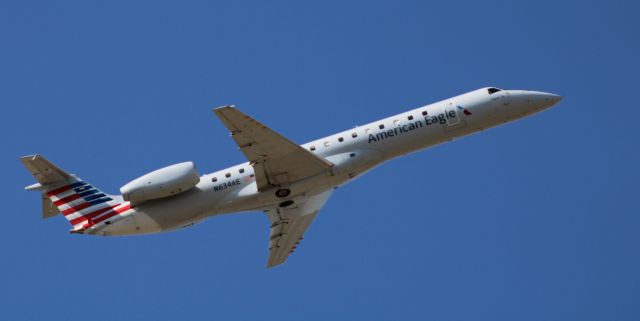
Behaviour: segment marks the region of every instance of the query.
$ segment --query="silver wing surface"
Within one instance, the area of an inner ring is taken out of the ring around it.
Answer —
[[[302,239],[304,233],[331,195],[333,190],[329,190],[316,195],[311,196],[288,207],[282,208],[278,207],[264,211],[272,222],[269,244],[269,255],[267,267],[271,267],[276,266],[285,262],[290,254],[294,252],[297,246]]]
[[[232,106],[225,106],[214,109],[215,113],[230,131],[234,140],[254,168],[258,190],[263,191],[274,186],[285,186],[294,181],[316,175],[332,168],[332,163],[308,151],[249,116],[241,112]]]

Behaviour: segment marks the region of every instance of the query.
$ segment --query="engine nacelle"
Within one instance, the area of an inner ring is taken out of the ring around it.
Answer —
[[[128,183],[119,189],[124,199],[133,203],[140,203],[149,200],[168,197],[182,193],[194,187],[200,180],[197,170],[193,162],[184,162],[163,168],[144,175]]]

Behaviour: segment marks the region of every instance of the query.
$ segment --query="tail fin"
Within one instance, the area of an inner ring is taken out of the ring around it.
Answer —
[[[73,231],[80,231],[122,212],[124,208],[120,206],[122,202],[122,197],[108,195],[75,176],[66,172],[50,162],[41,155],[33,155],[20,158],[20,160],[39,183],[24,188],[28,190],[40,190],[42,194],[43,218],[49,218],[61,212],[73,226]]]

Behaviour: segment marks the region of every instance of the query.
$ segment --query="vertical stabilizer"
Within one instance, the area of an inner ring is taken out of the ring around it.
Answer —
[[[103,221],[127,209],[130,204],[123,204],[121,197],[108,195],[79,178],[64,171],[40,155],[33,155],[20,158],[21,161],[39,183],[26,187],[26,190],[39,190],[42,194],[42,203],[43,219],[62,213],[65,217],[74,227],[72,231],[78,231]]]

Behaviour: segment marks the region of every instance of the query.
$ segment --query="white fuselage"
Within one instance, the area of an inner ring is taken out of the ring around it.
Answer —
[[[194,188],[176,196],[145,202],[123,213],[109,225],[98,224],[86,230],[85,234],[114,235],[139,234],[166,231],[194,224],[210,216],[247,211],[260,211],[276,206],[283,201],[306,197],[343,185],[374,167],[386,161],[445,142],[539,112],[552,106],[560,100],[560,96],[539,92],[519,90],[502,90],[491,93],[490,88],[483,88],[399,114],[310,142],[301,146],[334,164],[331,171],[293,182],[287,187],[292,193],[283,199],[275,195],[275,191],[282,186],[261,192],[257,190],[252,166],[247,162],[212,173],[201,176],[200,181]]]

